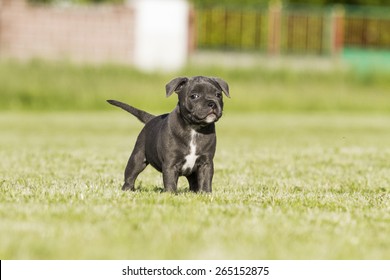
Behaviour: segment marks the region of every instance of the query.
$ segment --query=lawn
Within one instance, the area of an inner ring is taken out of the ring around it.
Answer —
[[[305,84],[305,75],[285,72],[275,73],[260,70],[253,75],[248,71],[201,69],[205,73],[224,77],[230,83],[232,99],[225,99],[225,115],[217,124],[218,142],[212,195],[190,193],[185,180],[180,180],[179,193],[175,195],[162,193],[162,176],[149,166],[139,177],[136,192],[121,192],[123,171],[141,125],[137,120],[118,109],[105,104],[104,99],[117,98],[127,102],[134,100],[137,105],[153,113],[163,112],[174,106],[175,98],[165,99],[163,90],[170,74],[142,74],[130,69],[110,66],[103,69],[71,66],[53,66],[35,62],[31,65],[0,63],[1,95],[0,136],[0,259],[390,259],[390,134],[389,81],[373,76],[358,78],[353,74],[312,74]],[[186,73],[193,74],[195,69],[186,69]],[[127,96],[127,87],[134,93]]]
[[[350,115],[317,113],[313,114],[227,114],[218,125],[218,149],[215,162],[216,168],[213,195],[189,194],[185,180],[180,180],[179,195],[162,193],[162,177],[150,167],[138,178],[138,191],[133,193],[120,191],[123,170],[141,125],[124,113],[11,113],[0,114],[1,145],[0,232],[0,259],[215,259],[388,259],[390,255],[390,182],[389,170],[390,116],[357,114]]]

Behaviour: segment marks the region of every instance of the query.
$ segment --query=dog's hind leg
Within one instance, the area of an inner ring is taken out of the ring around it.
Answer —
[[[145,157],[145,150],[143,146],[143,133],[141,133],[136,142],[134,150],[129,159],[125,170],[124,179],[124,184],[122,187],[122,191],[130,190],[134,191],[135,189],[135,181],[138,175],[145,169],[148,164]]]
[[[124,191],[129,190],[134,191],[135,189],[135,181],[138,175],[145,169],[148,164],[143,154],[141,158],[138,158],[141,156],[137,154],[132,154],[130,157],[125,170],[124,181],[125,181],[122,187],[123,192]]]
[[[198,180],[198,178],[197,173],[192,173],[191,175],[187,176],[186,177],[188,181],[189,185],[189,187],[190,191],[197,192],[199,191]]]

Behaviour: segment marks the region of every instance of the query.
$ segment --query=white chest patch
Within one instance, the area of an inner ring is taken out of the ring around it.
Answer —
[[[197,134],[195,130],[192,130],[191,133],[190,148],[190,152],[185,158],[186,161],[185,162],[182,168],[183,173],[184,172],[189,169],[192,170],[196,162],[196,160],[198,157],[196,154],[196,141],[195,143],[196,134]]]

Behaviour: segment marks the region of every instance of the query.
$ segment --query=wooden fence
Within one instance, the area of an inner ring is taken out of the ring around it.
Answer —
[[[315,54],[322,55],[339,53],[343,48],[348,47],[390,49],[390,10],[379,12],[375,9],[360,8],[356,9],[338,7],[319,8],[270,6],[247,9],[243,8],[231,8],[217,7],[211,8],[197,7],[197,48],[258,51],[276,54],[280,53],[293,54]]]

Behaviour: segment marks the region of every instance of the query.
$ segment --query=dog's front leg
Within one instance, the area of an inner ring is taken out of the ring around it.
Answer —
[[[163,174],[163,178],[164,190],[167,192],[172,192],[176,193],[177,192],[178,174],[178,173],[174,168],[170,167],[165,167],[162,172]]]
[[[198,182],[199,190],[202,192],[212,193],[212,182],[214,171],[213,163],[212,161],[208,161],[199,167],[198,172]]]

